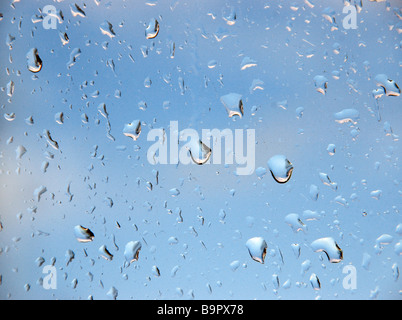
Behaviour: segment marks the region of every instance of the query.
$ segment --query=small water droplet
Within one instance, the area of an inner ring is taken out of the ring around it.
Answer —
[[[358,123],[356,122],[359,118],[360,115],[358,110],[354,109],[344,109],[339,112],[335,113],[334,112],[335,121],[339,123],[345,123],[350,122],[354,124]]]
[[[314,290],[320,290],[321,288],[320,280],[319,279],[315,273],[312,273],[309,280],[310,280],[310,282]]]
[[[113,29],[113,27],[111,23],[107,21],[105,21],[100,25],[100,29],[103,35],[106,35],[111,38],[111,39],[115,37],[116,35]]]
[[[385,92],[386,96],[399,96],[401,92],[401,91],[399,87],[394,80],[389,79],[386,74],[378,74],[375,78],[376,83],[377,81],[377,85],[383,88]]]
[[[325,76],[319,75],[318,75],[314,77],[314,82],[316,90],[324,95],[325,95],[327,90],[328,80]]]
[[[131,138],[135,141],[139,138],[141,131],[141,123],[139,120],[135,120],[130,123],[124,125],[123,134],[126,136]]]
[[[257,66],[257,62],[253,60],[249,57],[244,57],[241,63],[241,70],[245,70],[245,69]]]
[[[113,260],[113,256],[109,251],[105,245],[103,245],[99,248],[98,252],[102,255],[100,256],[107,260],[109,261]]]
[[[48,189],[44,186],[39,186],[39,187],[35,189],[33,195],[35,200],[38,202],[40,201],[41,197],[47,190]]]
[[[286,223],[291,227],[294,232],[303,231],[307,230],[305,225],[300,218],[298,214],[294,213],[289,213],[291,214],[286,215],[285,219],[285,223]]]
[[[21,145],[19,145],[16,149],[16,160],[20,160],[22,157],[27,151],[25,147]]]
[[[93,241],[94,237],[94,235],[91,230],[80,225],[78,225],[74,227],[74,233],[76,237],[79,242],[84,243]]]
[[[152,18],[149,23],[147,28],[146,29],[145,34],[147,39],[152,39],[156,37],[158,35],[159,31],[159,23],[156,19]]]
[[[220,98],[221,101],[225,107],[229,116],[229,117],[238,116],[241,118],[244,114],[244,112],[242,100],[242,95],[235,93],[232,93],[225,95]]]
[[[32,72],[33,73],[37,73],[42,70],[43,63],[40,57],[39,56],[38,51],[36,48],[32,48],[27,54],[26,56],[27,60],[27,64],[28,70]]]

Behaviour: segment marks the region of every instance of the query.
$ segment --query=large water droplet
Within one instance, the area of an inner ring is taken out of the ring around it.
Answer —
[[[80,225],[78,225],[74,227],[74,232],[76,237],[79,242],[84,243],[93,241],[94,237],[94,235],[91,230]]]
[[[72,5],[71,3],[70,5],[70,9],[73,16],[76,17],[78,16],[83,18],[87,16],[86,15],[84,11],[76,4]]]
[[[259,237],[255,237],[250,239],[246,242],[246,246],[252,259],[262,264],[264,264],[267,248],[267,244],[265,240],[263,238]]]
[[[229,117],[235,116],[239,116],[241,118],[244,114],[242,99],[242,95],[235,93],[232,93],[225,95],[220,98],[221,101],[225,107],[228,113]]]
[[[149,23],[147,28],[146,29],[145,34],[147,39],[152,39],[156,37],[158,35],[159,31],[159,23],[156,19],[152,18]]]
[[[36,48],[32,48],[27,54],[26,56],[27,60],[27,64],[28,70],[34,73],[41,71],[42,67],[43,64],[41,59],[39,56],[38,51]]]
[[[196,164],[201,165],[205,164],[209,159],[213,151],[200,140],[197,141],[192,141],[189,151],[192,161]]]
[[[285,183],[289,181],[291,177],[293,170],[293,166],[291,162],[283,155],[276,155],[272,157],[271,157],[267,163],[273,178],[274,178],[276,182],[281,183]]]
[[[326,237],[315,240],[311,244],[312,249],[316,252],[325,252],[329,261],[332,263],[337,263],[343,260],[343,252],[332,237]]]
[[[126,261],[130,262],[130,263],[138,260],[141,247],[142,247],[140,242],[138,241],[131,241],[127,243],[125,247],[124,254]]]
[[[111,23],[107,21],[105,21],[100,25],[100,29],[103,35],[106,35],[110,37],[111,39],[115,37],[116,35],[113,29],[113,27]]]

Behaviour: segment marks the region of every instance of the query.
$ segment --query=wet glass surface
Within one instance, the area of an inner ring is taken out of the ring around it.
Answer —
[[[402,261],[401,167],[402,104],[400,94],[402,55],[401,1],[220,1],[141,0],[35,1],[6,0],[0,2],[0,89],[0,299],[401,299],[402,287],[399,272]]]

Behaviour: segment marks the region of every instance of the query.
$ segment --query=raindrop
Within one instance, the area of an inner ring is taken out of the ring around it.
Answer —
[[[155,265],[151,267],[153,268],[151,269],[153,274],[154,274],[154,276],[158,277],[160,276],[160,272],[159,268]]]
[[[238,116],[241,118],[244,114],[242,99],[242,95],[235,93],[232,93],[225,95],[220,98],[221,101],[225,107],[229,116],[230,117],[234,116]]]
[[[306,230],[306,226],[305,225],[301,220],[298,214],[294,213],[289,213],[291,214],[286,215],[285,219],[285,223],[289,225],[295,233],[296,232],[300,231],[304,231]]]
[[[7,95],[10,97],[12,97],[14,93],[15,89],[15,84],[12,80],[8,82],[7,85]]]
[[[320,75],[318,75],[314,77],[314,83],[317,91],[325,95],[327,90],[328,79],[324,76]]]
[[[109,261],[113,260],[113,256],[106,247],[107,246],[103,245],[99,248],[98,252],[102,255],[100,256],[107,260]]]
[[[318,199],[319,193],[319,189],[316,185],[312,184],[311,186],[310,184],[309,194],[312,200],[317,201]]]
[[[312,249],[316,252],[325,252],[329,261],[332,263],[337,263],[343,260],[343,252],[339,246],[337,244],[333,238],[329,237],[325,237],[316,240],[311,243],[311,245]]]
[[[91,230],[80,225],[78,225],[74,227],[74,232],[76,237],[79,242],[84,243],[93,241],[94,237],[94,235]]]
[[[320,280],[319,279],[315,273],[312,273],[309,280],[310,280],[310,282],[314,290],[320,290],[321,288]]]
[[[192,160],[195,164],[202,165],[206,163],[209,159],[212,153],[212,149],[207,146],[200,140],[199,140],[195,142],[192,140],[189,148],[187,147],[189,150],[190,156]]]
[[[41,59],[39,56],[38,51],[36,48],[32,48],[27,54],[26,56],[27,60],[27,64],[28,70],[32,72],[33,73],[38,73],[40,70],[41,72],[42,66],[43,64]]]
[[[376,81],[378,86],[383,87],[383,88],[385,92],[386,96],[399,96],[401,92],[400,88],[399,87],[394,80],[389,79],[385,74],[379,74],[375,77],[375,81]]]
[[[355,109],[344,109],[337,113],[334,113],[335,121],[339,123],[345,123],[350,122],[354,124],[358,123],[356,122],[359,118],[359,111]]]
[[[289,181],[291,177],[293,170],[293,166],[291,162],[283,155],[276,155],[272,157],[271,157],[267,163],[273,178],[276,182],[281,183],[285,183]]]
[[[252,259],[262,264],[264,264],[264,262],[267,250],[267,244],[265,240],[263,238],[259,237],[255,237],[250,239],[246,242],[246,246]]]
[[[100,29],[103,35],[106,35],[110,37],[111,39],[115,37],[116,35],[113,29],[113,27],[111,23],[107,21],[105,21],[100,25]]]
[[[71,12],[74,17],[77,17],[78,16],[83,18],[87,16],[86,15],[84,11],[76,4],[72,5],[72,3],[70,6]]]
[[[22,157],[27,151],[25,147],[21,145],[20,145],[16,148],[15,152],[16,150],[16,160],[20,160]]]
[[[131,138],[135,141],[139,138],[141,131],[141,123],[139,120],[135,120],[128,124],[125,124],[123,131],[123,134],[126,136]]]
[[[41,197],[47,190],[48,189],[44,186],[39,186],[39,187],[35,189],[33,195],[35,200],[38,202],[40,201]]]
[[[335,153],[336,148],[335,144],[329,144],[327,148],[327,151],[329,155],[333,156]]]
[[[131,241],[127,243],[125,247],[124,254],[126,261],[130,262],[130,263],[138,260],[139,256],[139,253],[141,249],[141,243],[138,241]]]
[[[146,29],[145,34],[147,39],[152,39],[156,37],[158,35],[159,31],[159,23],[156,19],[152,18],[149,23],[147,28]]]
[[[249,57],[244,57],[241,63],[241,70],[245,70],[245,69],[257,66],[257,62],[253,60]]]

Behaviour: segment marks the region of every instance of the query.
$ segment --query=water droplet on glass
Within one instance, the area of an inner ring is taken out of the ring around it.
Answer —
[[[135,141],[139,138],[141,131],[141,123],[139,120],[135,120],[128,124],[125,124],[123,131],[123,134],[126,136],[131,138]]]
[[[76,237],[79,242],[84,243],[93,241],[94,237],[94,235],[91,230],[80,225],[78,225],[74,227],[74,233]]]
[[[36,48],[32,48],[27,54],[26,56],[27,60],[27,64],[28,70],[32,72],[33,73],[38,73],[40,70],[41,72],[42,66],[43,64],[41,59],[39,56],[38,51]]]
[[[303,231],[307,230],[305,225],[301,220],[298,214],[294,213],[289,213],[291,214],[286,215],[285,219],[285,223],[286,223],[291,227],[294,232]]]
[[[109,261],[113,260],[113,256],[109,251],[105,245],[102,245],[98,250],[98,251],[103,258]]]
[[[394,80],[389,79],[386,74],[380,74],[376,75],[375,80],[376,81],[378,86],[380,86],[384,89],[386,96],[399,96],[401,92],[401,91],[399,87]]]
[[[321,285],[319,279],[315,273],[312,273],[309,280],[310,280],[310,284],[311,284],[314,290],[319,290],[321,289]]]
[[[16,160],[20,160],[22,157],[27,151],[25,147],[21,145],[19,145],[16,149]]]
[[[103,35],[106,35],[111,38],[111,39],[115,37],[116,35],[113,29],[113,27],[111,23],[107,21],[105,21],[100,25],[100,29]]]
[[[309,194],[312,200],[317,201],[318,199],[319,193],[319,189],[316,185],[312,184],[311,186],[310,184]]]
[[[202,165],[206,163],[209,159],[212,153],[212,150],[201,141],[202,140],[194,141],[192,140],[190,145],[189,146],[189,150],[190,156],[192,160],[195,164]]]
[[[265,240],[263,238],[259,237],[255,237],[250,239],[246,242],[246,246],[252,259],[262,264],[264,264],[267,248],[267,244]]]
[[[146,29],[145,34],[147,39],[152,39],[156,37],[158,35],[159,31],[159,23],[156,19],[152,18],[149,23],[147,28]]]
[[[33,195],[35,200],[38,202],[40,201],[41,197],[47,190],[48,189],[44,186],[39,186],[39,187],[35,189]]]
[[[335,144],[329,144],[327,148],[327,151],[329,155],[333,156],[335,154],[336,148]]]
[[[272,157],[271,157],[267,163],[273,178],[276,182],[281,183],[285,183],[289,181],[291,177],[293,170],[293,166],[291,162],[283,155],[276,155]]]
[[[126,261],[130,262],[130,263],[138,260],[139,256],[139,253],[141,249],[141,243],[138,241],[131,241],[127,243],[125,247],[124,254]]]
[[[354,124],[358,123],[356,122],[359,118],[360,115],[358,110],[354,109],[344,109],[339,112],[335,113],[334,112],[335,121],[339,123],[345,123],[350,122]]]
[[[225,107],[229,116],[230,117],[234,116],[238,116],[241,118],[244,114],[242,99],[242,95],[235,93],[232,93],[225,95],[220,98],[221,101]]]
[[[331,263],[337,263],[343,260],[343,252],[341,249],[332,237],[325,237],[316,240],[311,243],[311,248],[316,252],[325,252],[326,255],[328,259]]]
[[[154,276],[158,277],[160,276],[160,272],[159,268],[155,265],[151,267],[153,268],[151,269],[153,274],[154,274]]]
[[[249,57],[244,57],[241,63],[241,70],[245,70],[245,69],[257,66],[257,62],[253,60]]]
[[[115,287],[111,287],[107,293],[106,295],[111,299],[116,300],[118,295],[118,291]]]
[[[8,82],[6,88],[7,90],[6,91],[8,96],[11,97],[13,96],[15,89],[15,84],[12,80]]]
[[[320,180],[321,180],[323,184],[331,187],[332,189],[336,191],[338,187],[337,183],[336,182],[332,182],[328,174],[324,173],[319,173]]]
[[[314,77],[314,82],[316,90],[324,95],[325,95],[327,90],[328,80],[325,76],[319,75],[318,75]]]
[[[71,12],[74,17],[77,17],[78,16],[83,18],[87,16],[86,15],[84,11],[76,4],[72,5],[71,3],[70,8]]]
[[[76,48],[72,50],[70,54],[70,58],[67,64],[67,68],[69,69],[73,66],[74,66],[76,62],[78,57],[80,56],[81,52],[82,51],[78,48]]]

